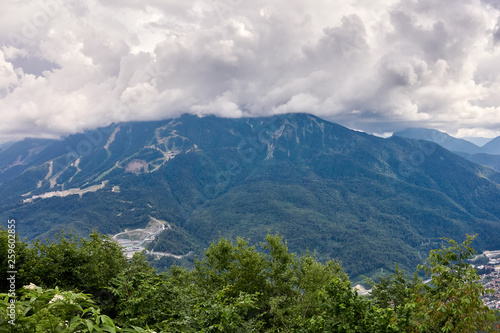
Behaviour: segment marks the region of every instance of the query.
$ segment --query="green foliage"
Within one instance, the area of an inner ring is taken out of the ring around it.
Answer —
[[[370,301],[359,296],[352,290],[349,278],[337,262],[330,261],[325,264],[319,263],[311,253],[300,256],[290,253],[281,236],[268,235],[265,243],[260,244],[264,252],[259,252],[245,240],[238,238],[235,244],[226,239],[220,239],[218,243],[213,243],[207,251],[205,260],[196,263],[195,273],[195,281],[197,285],[220,289],[229,286],[232,297],[242,293],[256,296],[258,308],[248,313],[248,319],[259,320],[263,332],[327,332],[375,332],[382,326],[381,332],[386,332],[391,323],[387,316],[392,312],[373,307]]]
[[[445,239],[449,245],[442,245],[442,249],[436,249],[431,251],[426,265],[418,266],[419,272],[424,273],[430,280],[425,283],[415,275],[412,280],[407,279],[403,272],[397,269],[396,273],[387,278],[383,279],[377,284],[373,284],[372,296],[374,303],[387,308],[392,308],[406,331],[411,332],[460,332],[499,331],[496,322],[496,313],[484,305],[480,297],[493,291],[485,289],[478,281],[479,277],[475,269],[468,264],[467,260],[473,258],[476,252],[470,245],[476,236],[468,236],[461,245],[450,239]]]
[[[116,302],[114,309],[117,313],[116,318],[117,322],[122,325],[126,324],[140,326],[145,326],[172,319],[172,311],[170,308],[171,304],[177,299],[178,295],[164,275],[158,274],[153,268],[149,266],[142,254],[135,254],[131,260],[127,268],[110,281],[108,290],[114,295]]]
[[[229,286],[221,290],[198,299],[198,302],[194,305],[192,313],[194,321],[182,331],[199,332],[239,332],[243,333],[250,332],[258,332],[263,324],[256,318],[249,318],[248,315],[252,310],[257,308],[257,302],[258,294],[251,295],[241,291],[237,297],[229,296],[234,293],[232,286]]]
[[[9,277],[8,271],[15,270],[10,268],[9,269],[9,264],[13,264],[16,271],[17,271],[16,278],[16,286],[21,286],[29,283],[29,279],[26,275],[28,270],[36,263],[36,251],[30,248],[29,247],[25,239],[24,241],[20,240],[19,235],[9,231],[0,226],[0,291],[6,291],[10,289],[10,281],[6,279]],[[11,242],[9,247],[9,238]]]
[[[109,316],[102,314],[89,295],[70,291],[61,291],[57,288],[53,289],[44,289],[33,284],[31,284],[19,290],[19,294],[21,295],[15,303],[15,320],[8,316],[10,304],[8,294],[0,294],[0,332],[22,333],[29,332],[43,333],[54,332],[107,332],[111,333],[130,332],[136,332],[140,333],[148,331],[140,329],[122,329],[117,326]]]
[[[395,272],[387,277],[381,277],[376,285],[373,280],[368,279],[368,282],[372,288],[370,295],[374,305],[380,308],[393,310],[395,318],[399,319],[397,324],[401,327],[406,327],[412,315],[412,305],[412,297],[415,292],[418,291],[422,284],[421,280],[418,276],[418,272],[415,272],[411,279],[406,276],[404,271],[399,269],[398,265],[396,265]]]
[[[60,287],[66,289],[75,289],[96,295],[108,286],[110,280],[126,267],[127,263],[126,259],[123,255],[121,247],[114,241],[107,236],[101,235],[95,231],[86,238],[78,238],[71,234],[67,235],[63,233],[57,234],[57,240],[53,242],[47,240],[43,242],[36,239],[33,243],[33,249],[36,254],[34,260],[29,266],[24,263],[25,279],[38,285],[48,288]]]
[[[148,247],[149,250],[157,252],[165,252],[179,255],[183,255],[187,254],[192,251],[195,252],[199,252],[199,246],[195,240],[185,231],[175,226],[167,232],[161,233]]]
[[[441,249],[431,251],[426,265],[421,265],[411,279],[397,266],[395,272],[376,283],[370,280],[372,291],[369,296],[360,296],[339,263],[335,261],[319,262],[311,252],[300,255],[290,252],[282,236],[269,234],[259,248],[242,238],[232,241],[223,237],[212,243],[201,260],[195,260],[194,268],[190,270],[174,266],[164,273],[159,273],[149,265],[143,254],[137,254],[128,261],[124,258],[118,245],[108,238],[94,232],[89,239],[78,239],[71,235],[59,235],[56,241],[34,242],[32,249],[18,239],[19,249],[33,268],[24,267],[19,280],[38,279],[44,287],[39,287],[32,283],[16,290],[16,296],[0,293],[0,332],[115,332],[120,333],[173,332],[232,332],[236,333],[257,332],[315,332],[368,333],[415,332],[419,333],[497,331],[495,312],[483,305],[480,297],[488,292],[478,281],[477,273],[467,262],[475,253],[470,245],[474,238],[470,236],[461,245],[450,239]],[[107,292],[108,298],[105,303],[95,297],[97,290]],[[14,299],[15,325],[10,324],[9,311]],[[425,284],[417,273],[426,274],[429,281]]]
[[[467,235],[467,239],[461,244],[457,244],[454,240],[446,239],[450,246],[431,251],[430,255],[425,266],[418,266],[432,279],[429,283],[422,286],[420,292],[414,293],[413,298],[416,304],[416,314],[414,318],[417,326],[432,331],[439,329],[444,332],[474,332],[480,330],[492,330],[492,323],[496,320],[495,313],[484,305],[480,297],[492,291],[484,288],[478,281],[479,277],[476,271],[465,261],[474,257],[476,253],[470,245],[475,237]]]
[[[324,290],[318,293],[316,306],[321,309],[320,313],[306,319],[301,328],[300,332],[338,332],[347,333],[364,332],[368,333],[375,332],[398,332],[398,324],[395,319],[391,310],[379,308],[375,306],[367,299],[359,296],[356,292],[352,290],[349,280],[344,280],[340,278],[335,278],[328,282]]]

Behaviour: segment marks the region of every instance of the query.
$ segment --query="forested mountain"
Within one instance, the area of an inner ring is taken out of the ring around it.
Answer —
[[[447,149],[451,151],[468,153],[473,154],[478,153],[482,151],[480,147],[468,141],[463,139],[459,139],[451,136],[446,133],[434,129],[418,128],[409,128],[402,131],[396,132],[392,135],[413,139],[425,140],[429,141],[434,142]]]
[[[29,139],[4,147],[0,152],[0,220],[15,216],[22,238],[49,237],[62,228],[86,235],[96,226],[101,233],[110,234],[145,226],[151,217],[169,222],[173,228],[164,232],[151,246],[156,250],[185,255],[189,250],[198,253],[218,236],[242,236],[258,242],[269,232],[283,233],[292,251],[316,251],[319,259],[340,258],[348,273],[355,276],[385,269],[392,270],[394,262],[412,270],[444,236],[459,239],[466,233],[478,233],[477,249],[500,248],[500,240],[496,236],[500,230],[500,187],[498,174],[491,169],[470,162],[433,143],[396,137],[385,139],[354,131],[308,114],[288,114],[267,118],[250,118],[230,119],[185,115],[179,118],[162,121],[117,124],[58,140]]]
[[[393,135],[413,139],[426,140],[436,143],[449,150],[473,162],[490,167],[500,172],[500,136],[491,140],[484,145],[480,147],[466,140],[453,137],[443,132],[434,129],[416,128],[408,128],[408,129],[394,133]]]
[[[482,147],[482,152],[487,154],[500,155],[500,137],[496,137],[487,143]]]

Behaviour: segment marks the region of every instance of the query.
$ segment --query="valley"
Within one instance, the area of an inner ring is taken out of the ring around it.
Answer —
[[[176,255],[171,253],[147,250],[147,246],[163,233],[173,229],[171,227],[166,221],[161,221],[150,216],[150,221],[145,229],[140,229],[126,230],[117,234],[112,235],[112,239],[116,240],[118,244],[124,248],[124,253],[128,259],[130,258],[136,253],[144,251],[146,255],[151,255],[157,258],[162,257],[171,257],[177,259],[181,259],[191,255],[192,251],[184,255]]]

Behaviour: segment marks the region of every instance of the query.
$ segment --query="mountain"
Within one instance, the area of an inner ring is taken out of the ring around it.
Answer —
[[[472,143],[478,146],[478,147],[482,147],[483,146],[490,141],[491,141],[491,138],[479,137],[464,137],[461,139],[463,139]]]
[[[9,145],[13,143],[12,141],[0,141],[0,151],[4,149]]]
[[[403,131],[396,132],[392,135],[408,138],[431,141],[436,143],[449,150],[454,152],[463,157],[475,163],[481,164],[492,168],[500,172],[500,137],[495,138],[484,145],[480,147],[466,140],[455,138],[443,132],[434,129],[416,128],[410,128]]]
[[[18,176],[25,170],[30,167],[44,162],[51,158],[53,155],[44,151],[50,144],[54,145],[54,140],[36,139],[26,139],[22,141],[6,143],[0,146],[0,183],[3,183]]]
[[[475,163],[490,167],[498,171],[500,171],[500,155],[492,155],[483,153],[471,154],[456,152],[459,155]]]
[[[470,142],[463,139],[459,139],[451,136],[446,133],[434,129],[418,128],[409,128],[402,131],[396,132],[392,135],[414,139],[425,140],[429,141],[434,142],[451,151],[456,152],[463,152],[471,154],[477,153],[481,152],[481,148],[474,144]]]
[[[149,248],[178,255],[197,253],[218,236],[241,236],[260,241],[269,232],[283,234],[292,251],[316,251],[318,259],[339,258],[352,276],[393,269],[395,261],[403,268],[414,270],[431,249],[439,246],[441,236],[462,240],[465,234],[479,233],[476,249],[500,249],[500,239],[496,236],[500,230],[500,189],[498,173],[460,157],[433,143],[394,136],[386,139],[351,130],[308,114],[288,114],[274,117],[229,119],[212,117],[200,118],[188,115],[163,121],[124,123],[70,136],[61,140],[23,140],[0,152],[0,222],[15,217],[17,231],[29,239],[47,237],[64,228],[85,235],[95,227],[102,233],[115,234],[126,229],[144,228],[152,219],[167,221],[171,227],[154,240]],[[165,258],[159,261],[174,262],[174,258]]]
[[[481,152],[492,155],[500,155],[500,136],[493,139],[487,143],[482,147]]]

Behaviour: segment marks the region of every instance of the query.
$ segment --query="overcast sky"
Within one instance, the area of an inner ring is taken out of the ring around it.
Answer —
[[[351,128],[382,134],[410,127],[436,128],[457,136],[499,136],[500,130],[500,0],[398,0],[394,1],[364,0],[353,1],[333,0],[74,0],[6,0],[0,2],[0,140],[34,137],[55,137],[123,121],[164,119],[186,113],[232,117],[270,115],[289,112],[308,112]]]

